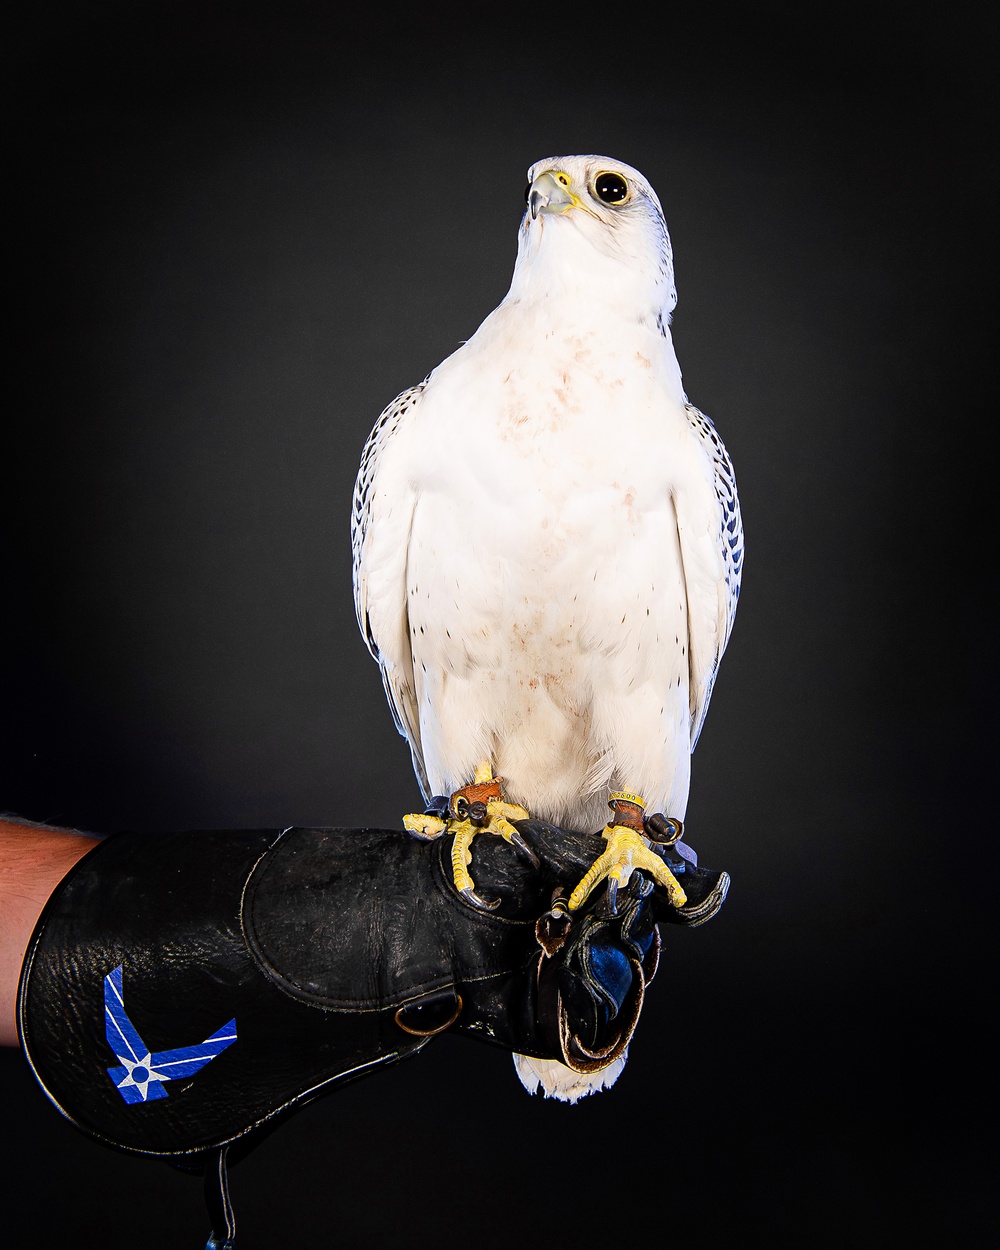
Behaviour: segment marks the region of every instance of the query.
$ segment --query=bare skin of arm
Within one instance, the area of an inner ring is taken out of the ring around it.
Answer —
[[[21,822],[16,818],[0,818],[0,1045],[18,1046],[16,1023],[16,1000],[21,965],[34,927],[48,898],[65,875],[100,839],[84,834]]]

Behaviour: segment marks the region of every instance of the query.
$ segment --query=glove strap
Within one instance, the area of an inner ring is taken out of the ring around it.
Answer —
[[[205,1246],[205,1250],[233,1250],[235,1242],[235,1216],[229,1192],[227,1160],[228,1146],[210,1152],[205,1168],[204,1185],[205,1200],[212,1226],[212,1231]]]

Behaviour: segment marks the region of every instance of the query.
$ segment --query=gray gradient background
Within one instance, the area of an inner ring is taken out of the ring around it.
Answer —
[[[985,608],[994,557],[977,497],[987,486],[987,300],[995,302],[986,226],[996,201],[983,20],[963,4],[923,19],[912,5],[849,6],[810,16],[797,4],[662,6],[655,35],[642,8],[528,5],[492,10],[439,5],[398,18],[339,15],[334,4],[36,4],[11,43],[6,248],[14,273],[5,437],[2,808],[96,831],[398,822],[419,795],[352,614],[348,505],[361,446],[381,407],[466,339],[508,288],[526,166],[544,154],[596,150],[639,166],[659,191],[674,240],[679,297],[674,336],[690,398],[714,418],[735,460],[748,538],[744,598],[694,766],[689,841],[734,879],[727,907],[706,929],[671,934],[625,1073],[613,1091],[572,1109],[527,1098],[502,1052],[443,1037],[415,1062],[338,1092],[295,1118],[233,1173],[242,1250],[288,1245],[474,1247],[633,1244],[712,1247],[762,1240],[775,1247],[972,1243],[984,1203],[981,1048],[989,849],[984,785],[994,625]],[[197,1247],[206,1227],[197,1181],[84,1140],[46,1104],[15,1051],[0,1054],[5,1245],[25,1246],[32,1222],[52,1246]]]

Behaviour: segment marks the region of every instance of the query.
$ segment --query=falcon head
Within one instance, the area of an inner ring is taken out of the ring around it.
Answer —
[[[582,295],[588,286],[608,300],[619,288],[627,299],[639,294],[649,298],[657,311],[668,315],[676,303],[671,245],[658,196],[639,171],[621,161],[598,155],[549,157],[533,164],[528,171],[527,208],[521,225],[515,286],[574,288]]]

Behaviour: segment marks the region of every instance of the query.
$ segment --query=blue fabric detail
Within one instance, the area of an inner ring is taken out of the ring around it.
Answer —
[[[620,1008],[632,983],[632,974],[629,962],[624,953],[615,947],[593,944],[590,950],[590,970],[593,977],[608,996]]]
[[[168,1097],[163,1082],[193,1076],[237,1039],[236,1023],[234,1018],[199,1044],[153,1053],[145,1045],[126,1012],[123,997],[122,964],[104,978],[105,1023],[106,1038],[121,1065],[106,1069],[124,1101],[129,1104],[156,1100]]]
[[[235,1018],[233,1019],[200,1044],[157,1053],[151,1055],[151,1064],[162,1079],[176,1079],[193,1075],[236,1040]]]
[[[165,1098],[169,1095],[159,1080],[151,1080],[146,1083],[141,1082],[122,1085],[130,1076],[129,1069],[124,1067],[115,1067],[107,1070],[109,1075],[117,1087],[118,1091],[125,1102],[131,1104]]]
[[[104,990],[106,1034],[109,1045],[120,1060],[130,1059],[133,1063],[137,1063],[149,1053],[132,1024],[125,1010],[123,998],[122,977],[122,964],[105,977]]]

